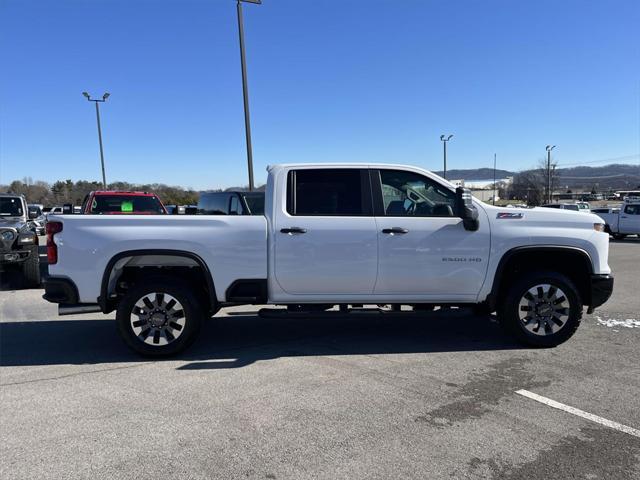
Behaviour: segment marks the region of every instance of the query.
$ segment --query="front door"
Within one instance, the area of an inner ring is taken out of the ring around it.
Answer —
[[[620,233],[631,234],[640,233],[640,203],[635,204],[628,204],[624,206],[620,213],[619,228]]]
[[[284,292],[295,295],[369,295],[373,293],[377,268],[377,242],[376,223],[372,213],[370,186],[367,169],[345,168],[326,169],[299,169],[288,172],[286,206],[275,213],[274,230],[275,256],[275,279]]]
[[[431,296],[439,299],[466,300],[479,293],[486,275],[490,246],[490,236],[488,224],[481,217],[480,228],[476,231],[465,230],[461,219],[456,216],[455,192],[435,179],[408,170],[372,170],[372,181],[379,245],[379,260],[378,277],[375,289],[376,294]]]

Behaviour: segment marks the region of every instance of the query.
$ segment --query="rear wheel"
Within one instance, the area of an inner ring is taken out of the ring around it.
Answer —
[[[116,317],[119,332],[127,345],[139,354],[156,357],[175,355],[189,346],[197,336],[203,317],[203,309],[198,299],[185,284],[168,277],[167,279],[156,278],[134,288],[123,298],[118,307]]]
[[[38,246],[36,246],[31,248],[31,251],[27,259],[23,262],[22,266],[23,270],[23,275],[24,283],[26,287],[37,287],[41,284],[40,271],[40,267]]]
[[[553,272],[536,272],[525,275],[508,289],[505,299],[498,311],[498,319],[501,325],[521,342],[532,346],[549,347],[557,346],[571,337],[579,326],[582,315],[582,304],[578,290],[572,282],[566,276]]]

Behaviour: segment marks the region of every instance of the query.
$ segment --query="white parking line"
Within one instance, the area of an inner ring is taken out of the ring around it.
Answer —
[[[612,421],[561,403],[545,397],[526,390],[518,390],[515,393],[534,400],[546,405],[572,414],[577,416],[617,430],[640,438],[640,430]]]

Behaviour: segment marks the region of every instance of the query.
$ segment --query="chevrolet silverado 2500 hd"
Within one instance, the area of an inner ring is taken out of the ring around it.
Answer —
[[[594,215],[563,210],[499,208],[478,202],[464,189],[458,188],[432,173],[410,166],[345,164],[269,166],[264,216],[223,215],[213,216],[54,216],[47,223],[49,269],[44,298],[59,305],[59,314],[116,310],[117,326],[125,342],[140,354],[161,356],[178,353],[192,342],[203,319],[227,305],[271,303],[312,309],[322,305],[387,304],[412,306],[417,310],[439,306],[473,306],[477,311],[496,312],[500,323],[520,341],[535,346],[556,346],[569,338],[579,326],[584,305],[591,310],[608,300],[614,283],[608,263],[608,237],[601,219]]]

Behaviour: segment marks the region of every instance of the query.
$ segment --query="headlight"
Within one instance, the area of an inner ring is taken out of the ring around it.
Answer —
[[[37,240],[37,236],[32,232],[27,232],[22,234],[21,234],[18,241],[19,244],[32,244],[36,242]]]
[[[604,232],[605,230],[605,224],[601,223],[594,223],[593,225],[595,230],[599,232]]]
[[[10,241],[14,239],[15,238],[15,234],[11,231],[5,231],[0,234],[2,240],[6,241]]]

